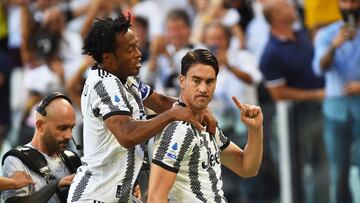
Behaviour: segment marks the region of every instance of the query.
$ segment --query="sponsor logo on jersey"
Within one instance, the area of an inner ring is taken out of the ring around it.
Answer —
[[[177,157],[175,154],[171,153],[167,153],[166,156],[172,159],[176,160],[176,156]]]

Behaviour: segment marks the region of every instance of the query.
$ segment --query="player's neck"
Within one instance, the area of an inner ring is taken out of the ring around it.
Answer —
[[[193,114],[197,119],[200,123],[203,119],[203,110],[205,109],[201,109],[195,108],[190,104],[192,103],[190,103],[185,100],[183,100],[180,96],[180,99],[178,101],[179,105],[183,107],[188,107],[192,110]]]

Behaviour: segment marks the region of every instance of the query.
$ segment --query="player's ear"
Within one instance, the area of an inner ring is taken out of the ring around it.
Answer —
[[[102,54],[103,65],[104,64],[111,64],[115,61],[115,57],[114,54],[106,52]]]
[[[179,82],[181,89],[183,89],[185,85],[185,82],[186,76],[180,74],[179,77]]]

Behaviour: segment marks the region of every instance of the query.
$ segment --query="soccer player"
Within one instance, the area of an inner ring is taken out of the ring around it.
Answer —
[[[218,127],[214,136],[210,135],[205,130],[200,131],[189,123],[178,121],[174,121],[167,126],[160,135],[155,138],[155,145],[152,162],[149,185],[148,203],[179,202],[226,202],[222,188],[223,183],[221,176],[221,164],[223,164],[240,176],[245,177],[251,177],[257,175],[261,163],[263,150],[263,116],[260,107],[245,104],[241,104],[237,98],[233,97],[234,102],[241,112],[241,121],[247,126],[248,132],[248,142],[246,146],[243,150],[226,138]],[[194,116],[200,121],[202,121],[203,111],[211,100],[215,89],[218,70],[218,63],[215,57],[210,51],[203,49],[196,49],[198,50],[188,52],[183,58],[181,64],[181,74],[179,78],[181,89],[180,102],[183,106],[191,109]]]
[[[140,81],[137,76],[141,67],[141,53],[138,47],[138,39],[130,28],[130,17],[126,18],[120,13],[118,18],[99,20],[95,22],[84,42],[84,53],[93,57],[96,62],[91,69],[86,80],[81,98],[81,108],[84,126],[84,151],[83,164],[79,169],[69,190],[68,202],[131,202],[135,199],[131,196],[135,181],[142,165],[146,141],[158,133],[169,123],[176,120],[181,120],[193,123],[198,128],[202,128],[201,123],[191,114],[191,109],[171,105],[177,100],[159,94]],[[146,120],[145,106],[159,114],[150,120]]]

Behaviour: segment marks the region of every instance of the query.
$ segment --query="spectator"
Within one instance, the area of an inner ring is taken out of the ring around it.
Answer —
[[[290,116],[294,124],[291,133],[291,141],[290,146],[292,161],[292,172],[295,174],[292,179],[294,192],[293,202],[327,202],[322,198],[324,197],[321,184],[326,184],[326,181],[316,179],[320,177],[318,174],[324,174],[321,167],[325,159],[321,156],[325,156],[323,148],[323,144],[321,136],[322,132],[322,118],[319,109],[321,109],[321,100],[324,95],[323,87],[324,83],[323,78],[316,77],[312,70],[311,62],[313,57],[313,47],[308,33],[303,30],[294,30],[293,25],[296,20],[296,12],[294,7],[285,0],[275,0],[264,3],[264,15],[270,26],[270,33],[269,40],[264,50],[260,64],[260,69],[264,75],[266,88],[269,90],[271,96],[275,101],[288,100],[294,101]]]
[[[204,31],[204,42],[213,52],[216,56],[219,63],[219,74],[217,77],[217,82],[218,86],[214,93],[214,98],[210,104],[215,114],[219,119],[220,125],[226,132],[228,128],[233,128],[229,131],[233,131],[235,126],[239,126],[238,122],[240,119],[232,105],[231,96],[236,96],[243,102],[254,105],[257,104],[256,86],[261,80],[261,74],[257,67],[254,56],[247,51],[243,50],[230,50],[230,40],[232,35],[230,29],[220,23],[214,22],[207,26]],[[244,127],[241,134],[246,134]]]
[[[360,153],[360,71],[360,14],[360,0],[338,0],[339,6],[344,19],[329,25],[320,30],[316,36],[315,41],[315,57],[313,63],[316,74],[325,74],[326,82],[325,86],[326,96],[324,103],[323,114],[325,118],[324,135],[329,164],[330,176],[330,203],[341,202],[353,202],[349,186],[349,172],[352,161],[351,157],[353,144],[355,164],[359,167]]]
[[[142,73],[144,82],[154,86],[158,91],[168,95],[175,96],[179,94],[179,87],[177,83],[177,78],[179,74],[180,68],[179,66],[181,57],[188,51],[200,46],[198,45],[190,43],[190,33],[191,29],[190,20],[185,10],[180,9],[176,9],[169,12],[166,19],[166,32],[165,36],[159,36],[153,40],[150,46],[150,54],[149,61],[144,73]]]

